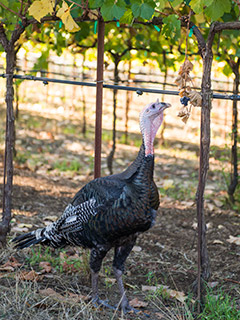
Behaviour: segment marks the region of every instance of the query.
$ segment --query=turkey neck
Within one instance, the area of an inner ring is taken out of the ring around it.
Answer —
[[[154,155],[154,147],[153,145],[156,134],[163,120],[163,114],[161,114],[152,121],[148,121],[148,122],[144,124],[143,125],[141,120],[140,122],[140,127],[143,126],[144,126],[144,130],[142,130],[143,135],[143,139],[145,150],[145,156],[152,155]]]

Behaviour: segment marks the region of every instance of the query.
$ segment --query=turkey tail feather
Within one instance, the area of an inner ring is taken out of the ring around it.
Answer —
[[[36,235],[36,231],[32,231],[34,232],[27,233],[16,237],[11,241],[14,242],[15,242],[15,248],[20,249],[26,248],[39,243],[47,239],[44,237],[37,237]]]

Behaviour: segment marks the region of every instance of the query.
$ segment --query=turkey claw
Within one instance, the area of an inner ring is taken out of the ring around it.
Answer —
[[[102,307],[108,308],[114,310],[115,310],[117,309],[113,306],[109,305],[107,301],[109,300],[106,300],[106,301],[99,299],[101,298],[96,297],[98,298],[93,298],[92,301],[92,303],[95,308]]]

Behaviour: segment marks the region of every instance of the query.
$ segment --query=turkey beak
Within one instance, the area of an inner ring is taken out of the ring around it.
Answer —
[[[163,111],[166,109],[171,107],[171,104],[169,103],[161,102],[160,105],[160,110]]]

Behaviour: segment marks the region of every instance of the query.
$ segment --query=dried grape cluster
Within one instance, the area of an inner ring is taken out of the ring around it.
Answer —
[[[179,92],[180,97],[181,97],[180,101],[183,105],[178,114],[179,118],[180,116],[182,120],[185,124],[186,123],[190,116],[191,112],[191,107],[193,106],[197,107],[197,106],[201,107],[202,99],[201,95],[197,92],[192,90],[191,88],[192,80],[189,74],[193,69],[193,64],[187,59],[186,58],[178,73],[178,75],[175,81],[175,82],[178,86]],[[190,102],[190,106],[188,106],[188,102]]]

